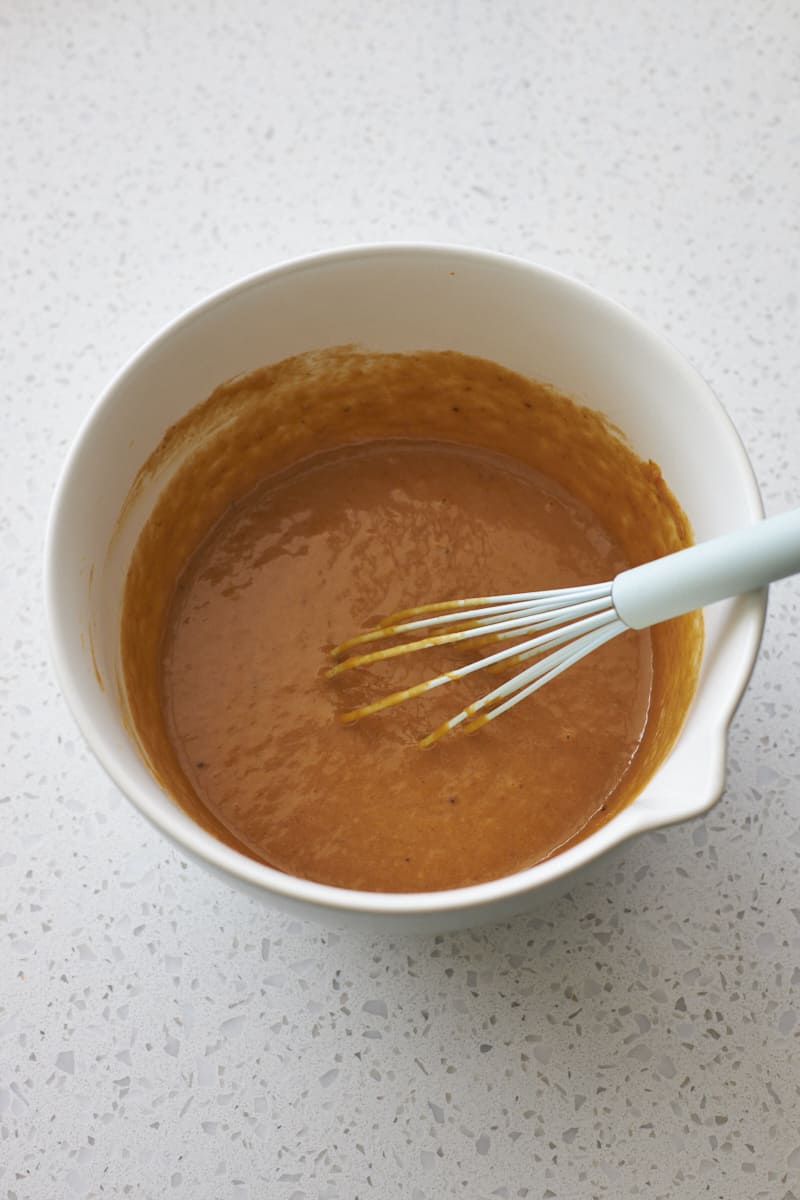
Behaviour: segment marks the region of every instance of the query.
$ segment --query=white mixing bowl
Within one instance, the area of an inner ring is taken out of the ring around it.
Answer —
[[[445,929],[496,919],[533,907],[543,895],[574,884],[576,874],[634,835],[700,815],[715,803],[723,790],[727,729],[756,659],[766,601],[760,592],[707,610],[705,647],[697,691],[675,748],[635,800],[597,832],[550,860],[513,875],[471,887],[434,893],[382,894],[339,889],[283,874],[228,848],[198,826],[155,782],[123,724],[118,696],[120,608],[130,551],[165,479],[149,478],[112,537],[133,480],[170,425],[230,377],[311,349],[349,343],[384,352],[449,348],[490,359],[544,382],[609,416],[641,457],[655,461],[690,519],[698,541],[759,520],[763,512],[754,475],[734,427],[708,387],[673,347],[622,308],[572,280],[511,257],[448,246],[376,245],[323,253],[262,272],[215,295],[177,320],[136,355],[97,401],[76,438],[54,497],[46,544],[45,593],[54,662],[67,700],[88,743],[115,783],[150,821],[187,854],[270,904],[330,923],[406,931]]]

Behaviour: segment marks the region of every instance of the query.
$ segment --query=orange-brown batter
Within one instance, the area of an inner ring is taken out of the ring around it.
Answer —
[[[553,854],[606,819],[642,785],[674,735],[691,691],[697,647],[696,624],[673,622],[659,633],[624,634],[477,734],[448,737],[424,751],[417,738],[498,683],[497,676],[475,676],[348,727],[335,715],[467,660],[462,649],[425,652],[327,680],[323,676],[326,649],[389,612],[425,601],[600,581],[638,560],[687,541],[689,530],[655,470],[623,449],[637,503],[664,509],[659,527],[637,535],[635,521],[613,492],[624,484],[606,464],[594,469],[599,509],[619,515],[616,531],[571,492],[587,492],[586,479],[565,490],[566,461],[546,476],[530,461],[509,457],[534,409],[572,424],[573,453],[590,463],[586,410],[497,368],[460,356],[385,356],[383,380],[393,387],[410,371],[415,388],[404,428],[388,403],[382,423],[375,399],[379,356],[358,362],[346,393],[322,382],[315,406],[295,405],[293,436],[285,409],[259,484],[254,467],[243,468],[245,438],[209,443],[183,483],[202,507],[201,464],[222,490],[205,516],[205,530],[180,517],[180,475],[140,543],[129,580],[123,624],[123,656],[132,720],[152,767],[186,806],[222,838],[281,870],[334,885],[380,891],[434,890],[462,886],[513,872]],[[436,367],[461,377],[460,404],[448,406],[452,439],[440,408],[429,439],[410,435],[422,426],[414,404],[437,407]],[[261,402],[249,417],[250,446],[277,378],[269,372],[237,383],[215,403],[261,392]],[[593,416],[595,445],[618,452],[622,444]],[[148,610],[142,586],[147,574],[163,583]],[[487,388],[504,402],[505,423],[484,402]],[[349,433],[349,414],[361,404],[360,420]],[[248,406],[234,403],[232,429]],[[551,459],[557,421],[548,432]],[[521,403],[509,406],[509,387]]]

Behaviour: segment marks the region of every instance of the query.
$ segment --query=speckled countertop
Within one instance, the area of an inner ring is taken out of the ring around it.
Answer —
[[[444,240],[502,249],[559,267],[616,296],[673,339],[717,390],[743,434],[771,512],[800,502],[800,268],[800,10],[796,2],[629,2],[309,2],[13,0],[0,9],[0,340],[3,358],[0,493],[0,1200],[120,1197],[260,1200],[685,1198],[800,1199],[800,654],[797,582],[775,586],[761,660],[732,730],[728,792],[708,818],[631,844],[621,862],[528,919],[458,935],[404,939],[327,933],[274,914],[185,862],[123,801],[84,748],[51,676],[43,626],[40,551],[51,490],[69,442],[89,405],[115,369],[166,320],[210,291],[260,267],[317,248],[369,240]]]

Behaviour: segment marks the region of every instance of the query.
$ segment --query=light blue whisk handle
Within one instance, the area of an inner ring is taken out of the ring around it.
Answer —
[[[641,629],[731,596],[743,594],[800,571],[800,509],[795,509],[739,531],[733,532],[623,572],[613,581],[612,598],[618,616],[630,628]]]

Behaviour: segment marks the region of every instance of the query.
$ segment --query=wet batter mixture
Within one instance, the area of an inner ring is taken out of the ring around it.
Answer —
[[[423,734],[498,683],[498,676],[475,676],[353,725],[341,726],[336,714],[467,661],[469,650],[439,649],[325,679],[326,649],[391,611],[424,601],[600,581],[655,552],[646,534],[636,546],[635,523],[608,491],[613,473],[604,472],[606,510],[618,512],[617,529],[550,473],[505,452],[535,409],[554,408],[574,427],[586,411],[504,371],[492,391],[507,405],[504,424],[492,423],[493,407],[479,402],[491,382],[479,360],[443,355],[461,382],[460,401],[444,418],[434,356],[386,356],[384,379],[393,385],[410,369],[415,395],[400,429],[395,405],[374,405],[376,377],[342,392],[334,388],[303,410],[304,389],[295,392],[294,434],[273,415],[282,449],[259,481],[240,467],[244,438],[222,436],[205,465],[219,471],[216,510],[206,513],[206,528],[164,535],[164,519],[180,526],[180,476],[172,485],[172,511],[141,540],[129,581],[123,629],[123,658],[134,726],[154,769],[190,811],[226,840],[280,870],[326,883],[365,890],[422,891],[458,887],[512,873],[550,856],[606,819],[639,789],[674,733],[690,694],[697,648],[697,624],[672,622],[658,645],[658,633],[626,633],[478,733],[449,736],[425,751],[416,744]],[[656,471],[624,450],[635,466],[634,481],[667,514],[658,537],[684,544],[689,531]],[[140,587],[146,570],[162,578],[149,618]],[[237,395],[275,391],[274,374],[233,386]],[[416,437],[422,400],[437,412],[433,437]],[[347,435],[353,406],[371,436]],[[613,438],[596,417],[593,435]],[[510,384],[518,403],[508,417]],[[663,686],[667,662],[675,678]],[[249,435],[259,441],[252,413]]]

